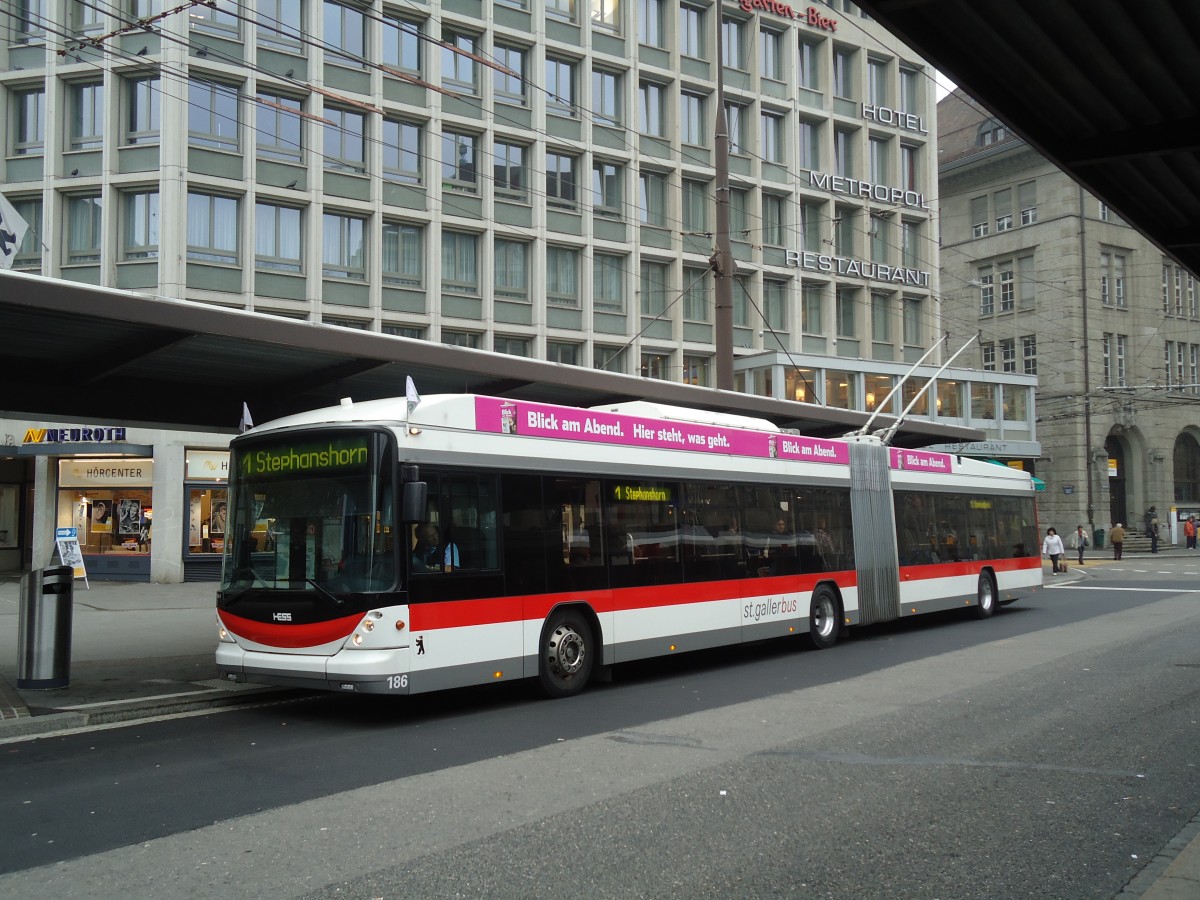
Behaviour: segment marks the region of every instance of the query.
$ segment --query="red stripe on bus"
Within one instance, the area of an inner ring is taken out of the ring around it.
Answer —
[[[411,631],[422,631],[545,618],[555,606],[566,602],[585,603],[598,613],[604,613],[675,606],[789,592],[811,591],[820,580],[835,580],[842,589],[856,585],[855,572],[840,572],[754,579],[666,585],[495,598],[413,604],[410,609]]]
[[[1041,557],[1017,557],[982,561],[978,560],[952,563],[939,563],[900,567],[900,577],[902,581],[917,581],[967,575],[976,575],[986,566],[998,571],[1015,571],[1041,568]]]
[[[226,629],[237,637],[268,646],[294,648],[317,646],[348,637],[364,617],[360,614],[322,622],[299,624],[273,622],[269,623],[258,622],[223,611],[218,614]]]

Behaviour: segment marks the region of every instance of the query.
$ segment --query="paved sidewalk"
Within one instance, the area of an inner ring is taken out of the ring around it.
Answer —
[[[20,582],[18,577],[0,575],[0,742],[68,730],[257,701],[300,692],[220,681],[215,668],[215,583],[165,585],[93,582],[89,590],[77,579],[73,599],[72,646],[69,687],[59,690],[17,690],[18,666],[17,638]],[[1200,818],[1198,814],[1118,896],[1122,900],[1195,900],[1200,897]],[[1049,560],[1045,560],[1046,584],[1068,583],[1088,578],[1086,573],[1113,563],[1110,549],[1086,553],[1084,567],[1076,565],[1073,553],[1067,575],[1049,578]],[[1147,554],[1125,554],[1125,560],[1145,562],[1156,558]],[[1188,551],[1161,554],[1178,558]]]
[[[60,690],[18,690],[18,619],[21,585],[18,577],[0,575],[0,739],[246,702],[279,690],[218,680],[214,660],[216,640],[214,583],[159,585],[143,583],[92,582],[89,591],[79,579],[74,584],[69,687]]]

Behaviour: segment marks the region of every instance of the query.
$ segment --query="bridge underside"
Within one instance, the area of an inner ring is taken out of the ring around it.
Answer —
[[[1014,0],[1008,3],[973,0],[858,0],[861,6],[1047,157],[1190,270],[1200,274],[1200,119],[1196,112],[1200,80],[1200,3],[1171,0]]]

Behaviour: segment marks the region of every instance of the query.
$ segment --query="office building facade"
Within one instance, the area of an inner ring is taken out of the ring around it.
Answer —
[[[856,409],[876,409],[910,365],[932,348],[928,364],[941,361],[933,70],[845,0],[799,7],[746,0],[740,4],[663,0],[454,0],[403,3],[297,0],[174,7],[149,0],[20,0],[7,11],[0,57],[0,109],[9,127],[0,188],[31,227],[14,261],[22,271],[305,320],[695,384],[714,385],[715,135],[720,74],[730,141],[735,377],[738,390]],[[888,405],[893,413],[913,399],[913,414],[1007,434],[1014,457],[1037,455],[1030,380],[952,370],[923,398],[916,379]],[[968,399],[980,392],[1012,397],[1013,419]]]

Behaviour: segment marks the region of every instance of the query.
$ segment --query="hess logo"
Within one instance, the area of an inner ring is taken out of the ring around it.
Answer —
[[[273,620],[277,622],[292,622],[292,613],[288,612],[277,612],[272,614]]]

